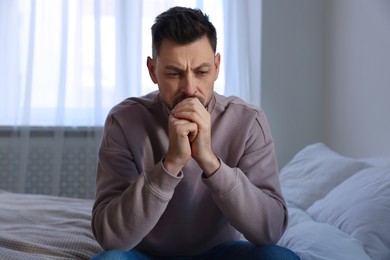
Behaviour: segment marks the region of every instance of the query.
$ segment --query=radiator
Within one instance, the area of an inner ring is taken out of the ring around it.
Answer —
[[[102,128],[70,128],[22,127],[18,128],[4,127],[0,127],[0,189],[21,193],[43,194],[69,197],[86,198],[94,198],[95,177],[96,173],[98,148],[101,140]]]

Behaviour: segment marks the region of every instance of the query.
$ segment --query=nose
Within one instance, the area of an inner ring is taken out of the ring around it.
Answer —
[[[193,95],[197,90],[196,81],[195,77],[189,73],[182,78],[181,87],[181,92],[182,92],[189,96]]]

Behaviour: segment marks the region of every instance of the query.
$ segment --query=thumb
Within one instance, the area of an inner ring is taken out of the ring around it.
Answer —
[[[195,139],[197,135],[198,131],[198,128],[196,124],[194,122],[193,124],[192,122],[191,127],[189,130],[188,138],[190,143],[192,143]]]

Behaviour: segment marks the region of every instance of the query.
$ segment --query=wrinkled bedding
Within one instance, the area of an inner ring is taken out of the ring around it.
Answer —
[[[51,196],[19,194],[0,191],[0,259],[88,259],[92,255],[102,250],[95,240],[90,229],[90,224],[92,204],[92,200],[75,199]]]

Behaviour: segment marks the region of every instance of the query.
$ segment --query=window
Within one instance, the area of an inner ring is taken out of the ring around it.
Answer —
[[[154,0],[138,1],[143,13],[134,13],[140,16],[138,34],[134,34],[131,28],[124,27],[121,23],[123,16],[129,16],[136,1],[126,1],[104,0],[99,1],[87,0],[80,1],[76,0],[65,1],[39,0],[34,1],[18,0],[7,3],[7,10],[2,9],[0,14],[9,13],[5,18],[7,26],[0,27],[0,38],[6,39],[1,48],[6,58],[1,61],[0,74],[3,79],[0,86],[1,95],[0,100],[0,125],[50,125],[85,126],[102,125],[110,108],[128,96],[145,94],[158,88],[150,79],[146,66],[146,57],[151,55],[151,41],[150,28],[158,14],[172,6],[181,5],[200,8],[209,15],[218,32],[218,52],[223,53],[223,27],[222,0],[215,1],[183,0],[168,1]],[[219,78],[214,88],[218,92],[223,93],[224,70],[222,65]],[[138,55],[130,56],[126,54],[138,51]],[[117,4],[124,4],[126,8]],[[127,39],[123,43],[120,39]],[[135,50],[134,46],[141,47]],[[122,30],[117,29],[122,25]]]

